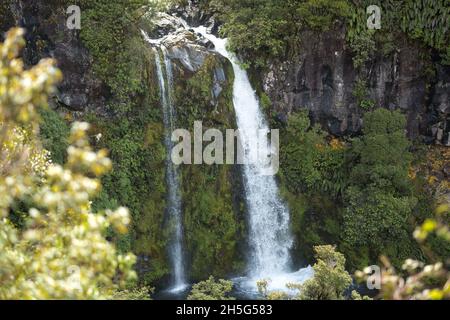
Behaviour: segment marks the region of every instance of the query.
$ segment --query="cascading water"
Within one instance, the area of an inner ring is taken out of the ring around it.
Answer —
[[[168,156],[166,160],[167,205],[166,210],[169,220],[172,232],[171,242],[169,248],[169,254],[173,271],[172,288],[169,290],[174,292],[181,291],[186,288],[186,284],[184,270],[184,263],[182,246],[183,236],[183,232],[181,212],[181,201],[178,174],[177,169]],[[160,50],[153,47],[160,90],[161,100],[163,111],[163,121],[165,129],[165,134],[164,141],[167,152],[169,156],[174,144],[171,139],[171,135],[174,128],[174,122],[175,118],[171,90],[173,86],[173,77],[172,66],[165,47],[161,45]],[[165,74],[161,62],[161,58],[164,62]]]
[[[289,229],[289,214],[288,210],[280,198],[276,182],[273,176],[260,174],[266,169],[261,162],[255,162],[250,158],[256,154],[260,154],[261,150],[255,150],[261,146],[258,140],[258,132],[269,132],[265,118],[260,109],[259,103],[245,70],[240,66],[236,57],[226,49],[227,40],[218,38],[208,33],[205,27],[193,28],[213,43],[217,52],[231,61],[235,76],[233,92],[233,100],[241,141],[243,147],[245,164],[243,171],[247,205],[249,217],[249,242],[252,254],[249,265],[249,276],[245,282],[246,285],[254,288],[258,279],[270,279],[269,289],[286,289],[285,284],[291,282],[300,282],[310,277],[312,273],[312,267],[305,268],[293,273],[289,273],[290,267],[290,251],[293,241]]]

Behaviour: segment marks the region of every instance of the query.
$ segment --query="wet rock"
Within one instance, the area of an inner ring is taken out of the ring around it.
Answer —
[[[196,0],[188,0],[183,4],[174,6],[171,11],[171,14],[175,15],[182,18],[184,20],[192,27],[197,27],[201,25],[207,27],[209,33],[210,32],[216,34],[218,30],[219,26],[218,21],[214,15],[204,10],[204,4],[202,7],[202,1]]]
[[[192,72],[198,71],[203,64],[208,54],[208,52],[202,50],[201,47],[198,47],[190,45],[183,46],[177,46],[171,47],[169,51],[169,55],[171,59],[178,59],[183,65],[187,69]]]
[[[185,68],[191,72],[195,72],[199,70],[204,63],[207,56],[211,54],[207,48],[201,45],[197,44],[197,40],[194,34],[186,30],[182,30],[174,34],[168,36],[161,40],[161,44],[165,46],[168,50],[169,56],[172,60],[176,60],[180,62]]]
[[[214,68],[213,79],[212,98],[213,98],[211,102],[212,105],[217,106],[219,101],[220,94],[222,93],[224,89],[223,87],[227,80],[226,81],[226,76],[224,70],[222,66],[218,66]]]
[[[156,27],[155,29],[159,32],[160,37],[163,36],[170,34],[181,28],[183,28],[183,26],[182,22],[178,19],[168,14],[164,13],[158,13],[159,19],[156,19],[156,23],[155,21]]]
[[[86,94],[80,93],[73,93],[63,92],[65,93],[61,93],[57,94],[57,97],[60,103],[64,105],[66,107],[72,110],[77,111],[83,111],[88,102],[88,98]]]

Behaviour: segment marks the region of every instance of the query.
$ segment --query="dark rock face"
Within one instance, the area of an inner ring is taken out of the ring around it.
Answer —
[[[166,36],[161,42],[168,50],[170,58],[179,61],[183,66],[187,70],[194,73],[198,71],[203,65],[207,56],[212,55],[206,48],[206,47],[198,43],[194,36],[191,32],[185,30],[181,30],[173,35]]]
[[[431,135],[436,138],[436,140],[447,146],[450,146],[450,116],[449,118],[450,110],[450,66],[437,66],[437,81],[433,88],[433,91],[430,105],[428,109],[431,126]]]
[[[2,0],[2,2],[0,2],[0,41],[3,42],[4,40],[4,33],[12,27],[13,27],[15,23],[14,18],[14,9],[10,4],[9,0]]]
[[[361,130],[363,110],[358,105],[353,93],[357,77],[357,73],[353,65],[352,52],[346,47],[344,30],[322,33],[303,32],[301,39],[302,47],[300,55],[287,61],[276,61],[269,66],[269,70],[261,75],[263,89],[272,100],[274,109],[282,120],[291,112],[303,108],[310,110],[314,122],[319,123],[331,133],[338,136],[357,133]],[[443,130],[441,136],[437,136],[438,130],[434,134],[432,140],[436,139],[445,144],[448,139],[449,98],[449,69],[438,65],[437,82],[434,86],[434,90],[429,90],[424,73],[425,64],[420,57],[420,50],[403,39],[399,39],[401,48],[388,56],[378,55],[366,64],[368,79],[368,95],[375,103],[375,107],[382,107],[392,109],[399,109],[407,115],[407,128],[410,138],[417,138],[420,134],[431,136],[431,126],[437,124]]]
[[[55,97],[58,105],[62,105],[73,111],[83,111],[88,108],[92,110],[102,108],[109,94],[100,80],[96,78],[92,71],[92,59],[88,51],[83,45],[79,37],[79,31],[66,28],[66,9],[54,1],[29,0],[25,1],[14,0],[11,5],[11,10],[14,14],[15,25],[25,28],[27,45],[23,52],[24,61],[28,65],[35,65],[43,58],[53,58],[57,60],[58,66],[64,74],[64,79],[58,87],[59,91]]]
[[[335,34],[327,33],[318,42],[317,35],[310,33],[305,33],[301,40],[305,45],[300,56],[288,61],[275,62],[270,66],[268,74],[262,74],[263,89],[270,97],[276,111],[281,114],[279,118],[285,118],[290,112],[305,108],[310,110],[315,122],[320,122],[332,133],[337,135],[349,132],[357,132],[361,126],[360,111],[356,106],[352,93],[352,87],[347,84],[355,82],[356,74],[352,67],[352,59],[350,53],[344,49],[344,38]]]

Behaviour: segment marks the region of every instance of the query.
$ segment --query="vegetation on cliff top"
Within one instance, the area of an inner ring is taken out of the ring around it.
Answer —
[[[364,0],[355,1],[333,0],[291,0],[287,1],[269,0],[251,1],[231,0],[212,0],[210,1],[200,1],[206,9],[217,14],[224,23],[222,33],[230,38],[230,47],[235,51],[243,55],[245,60],[256,66],[262,67],[266,65],[268,59],[282,59],[288,57],[297,52],[302,40],[300,34],[302,30],[312,30],[320,32],[331,30],[337,26],[345,25],[350,46],[354,51],[357,64],[361,63],[377,48],[386,48],[387,42],[395,47],[392,37],[403,32],[412,40],[417,40],[436,50],[441,54],[444,63],[449,63],[449,32],[448,28],[450,9],[446,0],[431,1],[423,0],[380,1]],[[377,5],[381,8],[382,18],[382,31],[368,30],[366,8],[370,5]],[[374,46],[375,42],[382,45]]]

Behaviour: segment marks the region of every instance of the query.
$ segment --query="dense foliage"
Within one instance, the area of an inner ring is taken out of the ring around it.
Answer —
[[[182,188],[184,203],[184,222],[186,247],[191,263],[190,273],[194,280],[203,280],[207,274],[219,277],[224,277],[228,274],[242,270],[242,260],[238,248],[239,241],[242,241],[244,217],[242,215],[242,200],[237,192],[241,187],[235,176],[240,174],[236,166],[224,165],[195,165],[181,166]],[[204,64],[196,74],[186,80],[177,75],[174,95],[177,117],[177,127],[187,129],[192,133],[194,121],[203,121],[203,131],[212,128],[223,130],[236,127],[232,102],[232,90],[233,76],[231,65],[216,57],[211,56],[207,58]],[[226,80],[218,82],[213,76],[218,69],[226,75]],[[221,86],[222,91],[218,97],[214,97],[211,89],[214,84]]]
[[[424,192],[414,188],[410,175],[412,156],[410,152],[411,145],[405,134],[405,117],[397,111],[379,109],[365,114],[362,136],[346,142],[327,137],[318,127],[311,127],[307,112],[299,112],[290,116],[286,130],[282,132],[282,139],[287,142],[281,148],[281,171],[280,176],[284,195],[290,206],[293,226],[297,241],[297,249],[301,251],[309,261],[312,257],[312,252],[307,248],[325,243],[338,244],[341,251],[347,256],[350,269],[376,262],[381,253],[389,253],[396,256],[394,263],[399,266],[406,257],[423,257],[422,253],[410,236],[413,227],[412,220],[418,200],[416,195]],[[430,202],[429,198],[420,195],[421,201]]]
[[[109,297],[119,284],[123,284],[136,276],[131,268],[136,258],[132,254],[118,255],[113,244],[105,240],[105,231],[110,225],[122,233],[126,232],[129,221],[128,211],[124,208],[94,214],[91,210],[91,199],[100,189],[99,177],[111,168],[111,162],[106,156],[106,150],[95,152],[90,148],[86,134],[87,123],[74,123],[71,131],[67,162],[62,166],[46,162],[47,152],[39,146],[37,138],[38,126],[38,109],[46,105],[49,94],[53,93],[61,74],[52,60],[44,60],[30,70],[24,70],[22,61],[16,57],[24,44],[22,29],[12,29],[8,34],[4,44],[0,46],[0,121],[1,125],[0,144],[0,299],[89,299]],[[14,222],[15,208],[19,203],[26,207],[23,223],[18,224]],[[41,152],[41,157],[29,156]],[[22,138],[30,134],[31,138]]]
[[[206,280],[193,285],[191,292],[187,299],[190,300],[234,300],[234,298],[229,296],[229,294],[233,287],[233,282],[220,279],[216,281],[214,277],[211,276]]]
[[[446,256],[442,262],[434,257],[429,265],[421,261],[410,259],[405,260],[402,266],[402,273],[396,271],[396,268],[392,265],[387,257],[383,256],[381,260],[384,266],[381,275],[381,287],[380,298],[393,300],[407,300],[411,299],[420,300],[435,300],[450,299],[450,277],[448,256]],[[423,245],[429,240],[431,235],[435,235],[440,238],[444,242],[446,246],[450,246],[449,213],[449,208],[448,204],[442,204],[437,208],[435,217],[427,219],[421,226],[417,227],[414,233],[414,237]],[[367,276],[366,272],[358,271],[355,275],[361,279],[366,280]]]
[[[112,297],[113,300],[151,300],[150,296],[153,292],[153,288],[143,287],[134,287],[130,288],[116,291]]]
[[[312,128],[306,112],[292,115],[283,134],[281,177],[283,194],[290,204],[294,231],[297,237],[297,250],[303,253],[308,260],[313,258],[312,246],[327,243],[338,243],[341,251],[350,256],[348,263],[352,269],[375,261],[381,249],[375,249],[377,236],[385,240],[388,225],[396,221],[403,226],[395,231],[397,239],[407,239],[397,244],[390,235],[382,250],[398,253],[400,257],[421,255],[408,245],[411,213],[415,203],[410,190],[400,190],[401,186],[384,186],[383,181],[399,170],[398,184],[405,183],[405,170],[408,166],[408,159],[391,166],[392,173],[379,171],[380,179],[370,184],[372,176],[364,177],[365,182],[353,183],[359,173],[351,168],[357,166],[359,171],[371,170],[383,165],[385,159],[379,159],[379,164],[360,160],[392,143],[392,152],[409,154],[406,139],[398,133],[395,139],[385,139],[373,144],[377,137],[366,137],[349,144],[329,137],[317,127]],[[108,147],[116,166],[113,172],[103,179],[105,189],[93,205],[97,208],[108,208],[122,202],[131,208],[133,219],[131,238],[110,234],[124,251],[131,249],[141,256],[149,257],[151,269],[141,280],[152,283],[169,273],[165,249],[167,237],[164,220],[164,202],[165,194],[161,119],[156,108],[159,106],[152,58],[136,37],[134,22],[140,18],[139,2],[118,1],[110,10],[104,10],[107,2],[97,1],[92,3],[82,3],[88,14],[84,21],[88,27],[82,32],[81,37],[94,56],[96,71],[112,90],[111,105],[115,111],[124,112],[129,120],[117,119],[112,126],[110,120],[92,117],[96,131],[103,133],[98,146]],[[302,30],[312,29],[316,32],[332,30],[343,22],[347,24],[347,39],[355,54],[354,65],[361,68],[374,51],[377,43],[383,43],[383,49],[389,50],[389,39],[380,38],[379,33],[366,31],[365,3],[356,4],[348,1],[214,1],[201,1],[202,9],[216,12],[224,23],[222,30],[230,39],[230,46],[256,65],[263,66],[268,60],[298,53]],[[185,203],[184,222],[189,259],[192,263],[190,275],[199,280],[209,273],[220,277],[243,268],[237,248],[244,226],[232,191],[237,185],[230,183],[236,173],[226,167],[193,166],[183,169],[183,198],[191,200]],[[190,128],[194,120],[222,124],[227,128],[234,127],[234,119],[227,118],[232,111],[229,105],[219,112],[212,104],[211,90],[216,62],[209,61],[192,77],[183,75],[174,92],[181,127]],[[362,108],[369,110],[374,106],[366,95],[366,82],[361,74],[360,89],[354,92]],[[227,105],[232,97],[229,89],[222,96],[221,106]],[[396,15],[388,13],[385,26],[391,28]],[[360,225],[358,218],[362,212],[372,218]],[[355,252],[354,242],[367,244]],[[99,21],[115,21],[120,16],[116,24],[99,24]],[[381,214],[383,224],[375,223]],[[391,214],[386,215],[380,204]]]
[[[314,277],[308,280],[303,284],[297,287],[300,292],[298,298],[302,300],[340,300],[344,299],[345,290],[349,287],[352,282],[352,279],[350,275],[345,269],[345,257],[331,246],[318,246],[314,248],[315,252],[315,257],[317,262],[313,265],[314,271]]]
[[[326,141],[326,133],[317,125],[311,128],[311,123],[308,117],[308,112],[305,110],[290,116],[286,130],[283,138],[286,143],[283,143],[281,147],[282,177],[287,185],[290,192],[297,193],[306,191],[313,192],[321,192],[336,196],[340,194],[344,186],[344,178],[345,172],[343,171],[345,146],[337,140]]]
[[[353,246],[367,246],[374,249],[378,247],[377,254],[387,245],[393,245],[404,239],[408,239],[408,220],[417,201],[412,195],[411,183],[408,175],[412,157],[409,151],[410,143],[405,136],[405,117],[397,112],[393,112],[383,109],[365,114],[363,136],[353,142],[352,155],[356,160],[350,171],[350,181],[344,197],[347,206],[344,215],[344,240],[349,242]],[[399,252],[399,256],[405,254]]]
[[[95,133],[102,136],[97,143],[96,147],[107,147],[110,151],[111,158],[115,164],[114,169],[103,178],[103,191],[94,203],[95,207],[101,209],[114,207],[118,203],[125,203],[130,210],[132,217],[131,233],[125,237],[113,234],[110,235],[118,244],[119,249],[123,251],[131,250],[142,257],[151,257],[149,264],[150,272],[141,275],[141,281],[148,283],[160,278],[168,273],[165,249],[167,238],[163,227],[165,200],[165,188],[164,178],[165,172],[164,163],[166,151],[163,145],[163,132],[161,115],[158,109],[158,93],[154,78],[154,66],[150,61],[153,56],[145,56],[146,62],[146,75],[143,81],[148,87],[147,93],[128,115],[126,119],[121,117],[110,119],[93,115],[87,116],[95,126]]]
[[[85,117],[93,124],[93,131],[98,138],[96,148],[109,148],[111,158],[115,164],[114,169],[102,178],[103,190],[93,203],[94,208],[101,210],[115,207],[119,203],[126,204],[130,211],[132,218],[130,233],[124,236],[109,229],[108,237],[116,243],[120,251],[125,252],[132,250],[140,257],[148,260],[145,272],[140,272],[140,282],[151,283],[162,278],[169,273],[165,248],[167,237],[164,225],[164,208],[165,204],[164,163],[166,152],[162,143],[163,133],[161,114],[159,110],[159,94],[156,80],[154,58],[139,31],[141,24],[150,25],[154,13],[165,6],[166,1],[124,0],[111,2],[102,0],[90,1],[80,0],[79,4],[83,13],[82,27],[80,37],[89,50],[94,60],[94,72],[109,88],[108,111],[115,116],[100,116],[96,114],[89,114]]]
[[[212,12],[218,12],[224,24],[221,32],[230,38],[230,47],[244,56],[247,61],[257,66],[265,66],[267,59],[281,58],[298,51],[298,47],[301,42],[301,32],[305,30],[311,30],[319,32],[330,30],[337,26],[346,25],[348,41],[355,54],[355,65],[360,67],[378,47],[386,52],[391,51],[388,47],[396,47],[392,37],[402,32],[412,39],[418,40],[442,53],[443,61],[449,63],[449,41],[448,20],[450,16],[448,3],[444,0],[434,1],[423,0],[379,1],[365,0],[351,1],[319,0],[291,0],[287,1],[269,0],[231,0],[212,0],[210,1],[200,1]],[[377,5],[381,8],[382,16],[382,32],[368,29],[366,23],[368,16],[365,9],[370,5]]]
[[[310,28],[314,30],[326,30],[332,27],[338,17],[346,16],[349,9],[347,1],[312,0],[304,1],[291,0],[287,1],[266,0],[250,1],[231,0],[233,1],[212,0],[209,5],[212,11],[216,11],[224,22],[221,32],[229,37],[231,49],[243,54],[245,58],[258,66],[264,66],[268,58],[279,58],[296,51],[300,33],[303,28]]]
[[[66,150],[68,146],[68,140],[70,129],[66,122],[60,117],[58,113],[54,111],[50,109],[43,109],[39,111],[42,119],[40,126],[40,135],[44,148],[50,151],[51,158],[54,162],[59,164],[63,164],[66,158]]]
[[[78,0],[72,1],[64,0],[64,5],[79,5],[82,12],[82,27],[80,31],[80,37],[94,59],[94,72],[108,86],[111,95],[110,106],[114,112],[126,112],[132,110],[134,106],[133,100],[145,93],[145,82],[143,81],[145,69],[143,55],[146,50],[146,46],[140,37],[139,24],[145,13],[146,22],[151,23],[151,18],[156,11],[164,8],[168,1],[162,0],[149,1],[145,0],[120,0],[111,2],[107,0]]]

